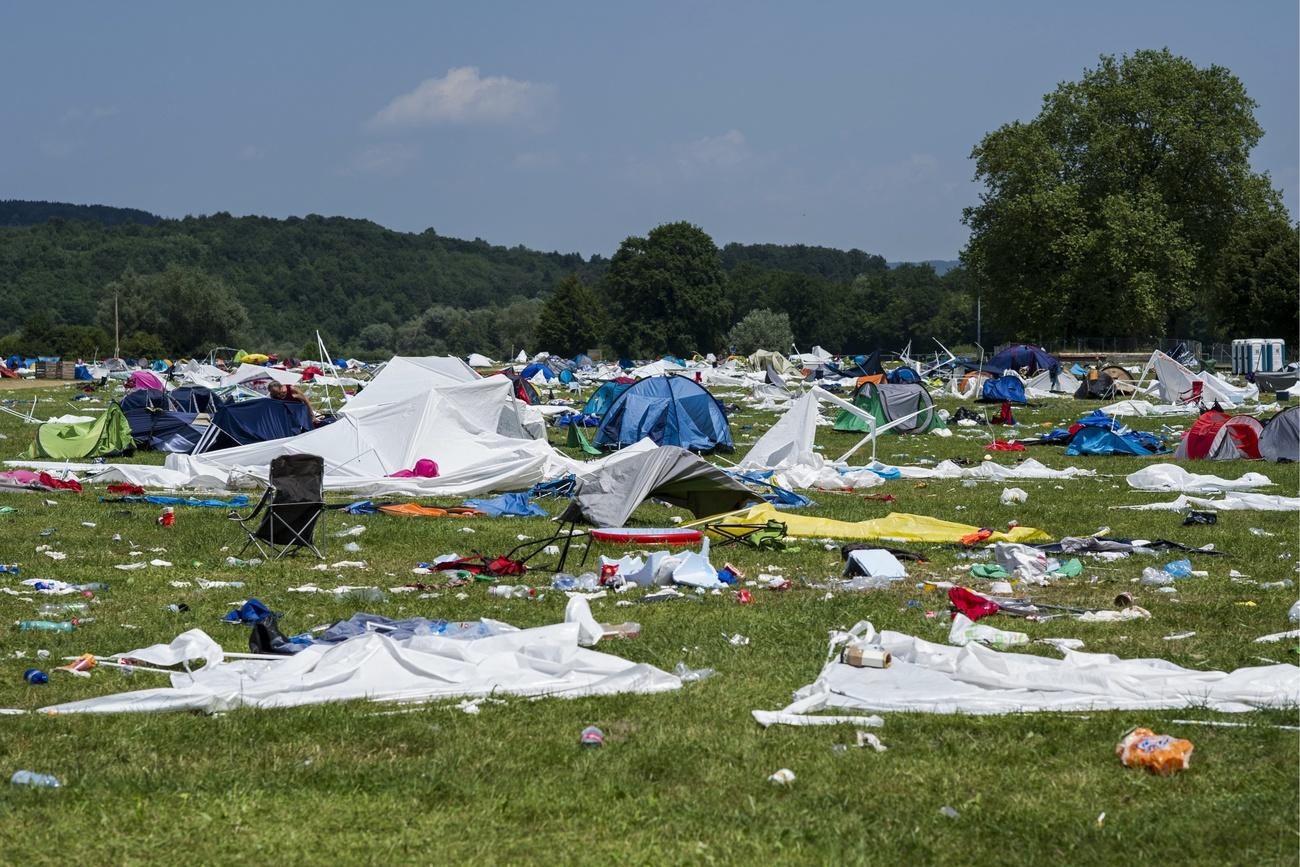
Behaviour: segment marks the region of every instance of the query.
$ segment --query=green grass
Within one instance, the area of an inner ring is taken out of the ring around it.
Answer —
[[[754,574],[772,564],[797,583],[789,593],[755,590],[756,604],[741,607],[725,596],[625,608],[606,600],[592,605],[598,620],[642,622],[640,640],[602,644],[599,649],[669,669],[677,662],[717,668],[718,676],[667,695],[486,703],[475,717],[445,702],[403,711],[365,703],[218,715],[0,716],[0,776],[23,767],[59,775],[65,788],[41,792],[0,784],[0,862],[194,863],[478,861],[588,863],[1121,863],[1297,863],[1297,736],[1270,726],[1297,723],[1295,710],[1232,715],[1196,710],[970,717],[891,713],[879,733],[889,752],[831,749],[853,739],[851,727],[760,729],[749,711],[781,708],[821,667],[827,630],[859,621],[943,641],[945,598],[914,589],[925,578],[956,579],[964,561],[949,547],[914,545],[931,557],[899,591],[833,595],[806,586],[839,574],[839,554],[807,540],[798,553],[760,554],[733,546],[715,554]],[[181,508],[175,528],[158,528],[155,507],[100,503],[92,488],[80,495],[0,494],[18,512],[0,516],[0,561],[22,563],[24,575],[110,583],[86,628],[71,636],[0,631],[0,707],[26,708],[161,684],[159,676],[98,671],[87,680],[56,673],[47,687],[29,687],[20,678],[40,647],[61,655],[129,650],[201,626],[231,650],[245,649],[246,631],[217,622],[232,602],[252,594],[282,613],[285,632],[299,631],[353,614],[352,603],[284,592],[299,583],[400,585],[416,562],[450,551],[504,553],[521,533],[541,537],[552,525],[541,519],[450,521],[331,516],[329,531],[364,522],[361,555],[347,554],[330,538],[329,560],[362,557],[371,565],[365,573],[321,574],[309,558],[235,571],[221,562],[239,537],[216,511]],[[895,493],[896,504],[867,501],[857,494],[816,494],[815,514],[853,520],[904,511],[996,527],[1013,517],[1057,537],[1111,526],[1115,535],[1214,543],[1232,557],[1192,556],[1194,566],[1211,574],[1182,583],[1174,599],[1133,585],[1145,562],[1088,563],[1082,576],[1038,592],[1044,601],[1106,607],[1120,590],[1132,590],[1153,618],[1121,624],[1000,622],[1036,636],[1079,637],[1093,650],[1217,670],[1296,658],[1286,645],[1254,645],[1254,636],[1283,629],[1296,590],[1262,590],[1229,581],[1229,568],[1262,582],[1296,578],[1297,516],[1223,512],[1216,527],[1183,527],[1178,513],[1112,510],[1111,506],[1166,498],[1131,492],[1123,475],[1151,461],[1121,458],[1068,459],[1048,447],[1028,452],[1053,467],[1080,464],[1098,470],[1096,479],[1014,483],[1031,495],[1023,507],[999,506],[1001,485],[895,481],[870,493]],[[489,616],[527,627],[561,619],[564,594],[548,593],[542,601],[497,600],[478,585],[424,599],[400,595],[365,607],[379,614],[463,619]],[[1197,745],[1190,771],[1165,779],[1122,768],[1111,752],[1120,734],[1136,724],[1189,738]],[[878,449],[883,461],[983,456],[981,443],[957,436],[890,437]],[[1232,462],[1196,467],[1223,476],[1261,470],[1293,496],[1300,482],[1296,467]],[[1091,407],[1067,399],[1016,414],[1032,425],[1070,420]],[[26,447],[34,428],[0,416],[0,452],[11,457]],[[740,454],[773,417],[742,410],[734,421]],[[244,591],[175,589],[167,582],[201,577],[247,581]],[[132,544],[177,564],[120,573]],[[0,597],[3,621],[33,617],[36,605],[5,594]],[[577,733],[591,723],[608,733],[603,750],[581,750]],[[835,457],[856,439],[822,428],[817,441]],[[1174,725],[1172,719],[1232,719],[1248,728]],[[69,412],[64,391],[50,390],[41,415]],[[633,522],[662,523],[672,511],[647,504]],[[765,782],[781,766],[799,776],[789,788]],[[33,551],[46,541],[69,557],[57,563]],[[724,637],[738,631],[752,644],[733,648]],[[1194,638],[1166,642],[1162,636],[1192,630]],[[165,610],[174,601],[191,606],[184,615]]]

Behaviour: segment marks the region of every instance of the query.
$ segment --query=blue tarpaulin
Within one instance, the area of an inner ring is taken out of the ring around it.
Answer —
[[[529,496],[527,492],[513,492],[486,499],[469,499],[464,502],[465,506],[484,512],[493,517],[548,517],[548,513],[538,505],[529,502]]]
[[[664,376],[644,379],[631,386],[616,399],[605,414],[595,436],[595,445],[608,448],[627,447],[647,436],[658,445],[673,445],[695,451],[734,450],[732,435],[721,403],[700,385],[685,377],[677,376]]]
[[[1076,432],[1065,452],[1068,456],[1091,455],[1132,455],[1146,457],[1164,451],[1158,438],[1152,435],[1129,431],[1125,433],[1121,433],[1101,427],[1085,426]]]

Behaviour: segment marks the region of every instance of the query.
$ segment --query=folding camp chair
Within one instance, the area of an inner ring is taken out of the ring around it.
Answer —
[[[1202,398],[1204,386],[1204,382],[1200,380],[1193,380],[1189,391],[1180,394],[1180,402],[1184,405],[1196,405],[1203,408]]]
[[[785,539],[788,529],[785,523],[773,520],[769,520],[763,523],[747,523],[736,521],[730,521],[724,517],[716,521],[698,525],[698,529],[716,534],[720,538],[719,547],[739,542],[761,550],[779,551],[785,549]]]
[[[314,541],[314,535],[322,520],[325,508],[323,490],[324,461],[322,457],[311,455],[285,455],[276,458],[271,462],[267,489],[252,512],[243,517],[233,510],[228,516],[229,520],[237,522],[249,538],[240,551],[240,556],[252,544],[265,558],[276,559],[295,553],[302,548],[309,548],[319,559],[325,556]],[[252,524],[260,514],[262,519],[253,530]]]

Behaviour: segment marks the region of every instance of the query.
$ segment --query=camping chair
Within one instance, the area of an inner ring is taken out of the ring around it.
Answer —
[[[1204,386],[1204,382],[1200,380],[1193,380],[1189,391],[1180,394],[1180,402],[1184,405],[1190,405],[1194,404],[1199,407],[1203,407],[1202,399]]]
[[[237,522],[249,538],[240,551],[240,556],[252,544],[267,559],[279,559],[307,547],[319,558],[325,557],[314,541],[314,534],[323,517],[325,508],[323,490],[324,461],[322,457],[311,455],[285,455],[273,459],[270,466],[268,486],[253,511],[244,517],[232,510],[228,516],[229,520]],[[253,522],[260,514],[262,519],[253,529]]]
[[[773,520],[769,520],[763,523],[747,523],[729,520],[723,517],[714,522],[700,524],[699,529],[712,533],[720,537],[719,547],[739,542],[751,546],[758,550],[781,551],[786,547],[785,539],[788,528],[785,523]]]

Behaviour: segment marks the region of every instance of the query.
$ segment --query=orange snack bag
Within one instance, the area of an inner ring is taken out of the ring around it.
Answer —
[[[1145,767],[1157,775],[1166,776],[1187,768],[1194,746],[1190,741],[1157,734],[1147,728],[1136,728],[1126,733],[1114,750],[1125,767]]]

